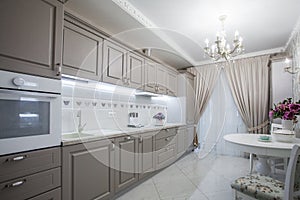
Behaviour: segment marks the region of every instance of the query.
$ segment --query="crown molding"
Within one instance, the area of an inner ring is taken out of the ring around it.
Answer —
[[[280,47],[276,48],[270,49],[254,52],[244,54],[234,57],[234,60],[239,59],[254,57],[259,56],[265,55],[269,55],[273,54],[280,53],[284,52],[284,47]],[[204,61],[198,62],[196,66],[194,67],[197,67],[209,64],[214,64],[226,62],[223,60],[216,62],[212,60],[206,60]]]
[[[111,0],[116,4],[122,9],[130,15],[144,26],[148,28],[151,28],[156,27],[152,22],[137,9],[129,2],[126,0]]]

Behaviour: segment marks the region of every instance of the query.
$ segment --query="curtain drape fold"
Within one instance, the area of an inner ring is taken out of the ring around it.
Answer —
[[[237,106],[242,118],[244,122],[247,126],[249,132],[256,133],[266,133],[267,131],[266,125],[268,124],[269,98],[269,88],[270,70],[268,66],[269,60],[269,55],[264,56],[255,57],[237,60],[233,63],[226,63],[225,68],[226,75],[228,79],[229,85],[235,102]]]
[[[211,96],[218,77],[219,77],[220,71],[221,69],[216,66],[216,64],[210,64],[201,67],[197,67],[196,69],[195,86],[195,122],[198,123],[200,119],[200,118],[204,111],[208,103]]]

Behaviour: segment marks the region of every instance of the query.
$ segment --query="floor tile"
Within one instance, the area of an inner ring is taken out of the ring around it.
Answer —
[[[172,165],[166,168],[151,178],[122,196],[117,200],[195,200],[233,200],[233,193],[230,185],[232,181],[240,176],[246,175],[249,171],[249,160],[240,157],[236,157],[217,155],[209,155],[203,158],[199,156],[201,154],[194,153],[190,153]]]
[[[128,192],[117,199],[118,200],[160,200],[159,196],[152,180],[151,179],[134,188]]]

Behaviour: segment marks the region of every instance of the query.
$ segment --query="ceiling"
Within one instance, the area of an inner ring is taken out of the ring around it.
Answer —
[[[228,40],[233,39],[235,29],[239,31],[244,40],[245,54],[256,52],[277,52],[283,49],[298,21],[300,14],[299,10],[300,6],[300,0],[210,0],[117,0],[69,0],[66,4],[67,8],[77,13],[98,26],[113,37],[121,40],[137,49],[151,48],[152,56],[161,61],[178,69],[190,66],[197,66],[211,60],[204,55],[202,48],[204,45],[204,41],[207,37],[210,41],[214,41],[216,32],[220,30],[221,26],[218,17],[223,14],[227,14],[227,19],[225,23],[225,28]],[[119,6],[125,2],[125,7]]]

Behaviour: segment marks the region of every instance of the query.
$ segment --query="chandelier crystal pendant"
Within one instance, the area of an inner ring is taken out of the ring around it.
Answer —
[[[226,37],[226,33],[224,27],[224,23],[227,17],[226,15],[222,15],[219,17],[219,21],[220,19],[222,25],[222,29],[220,33],[218,32],[216,35],[216,40],[213,45],[209,46],[209,41],[207,38],[205,41],[206,46],[204,47],[204,51],[206,55],[213,59],[214,61],[218,61],[219,59],[223,58],[227,61],[238,55],[242,54],[244,52],[243,43],[242,45],[243,40],[240,36],[238,31],[235,32],[235,34],[232,46],[227,42]]]

